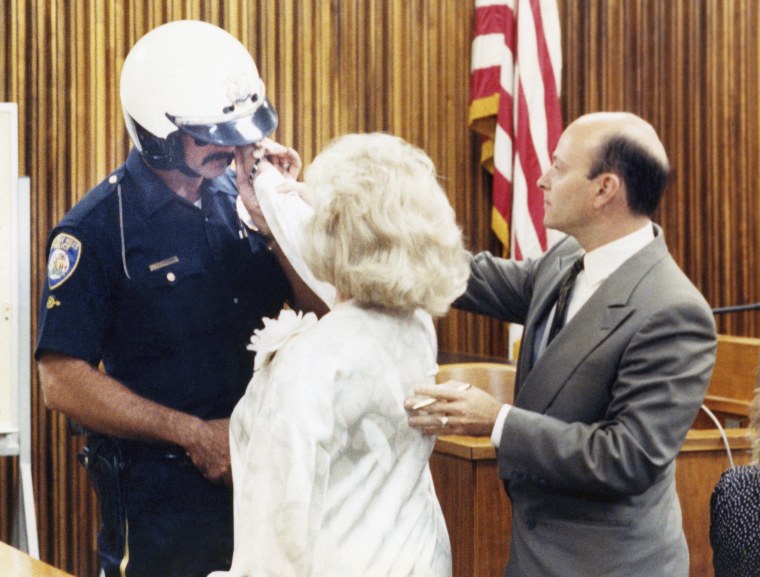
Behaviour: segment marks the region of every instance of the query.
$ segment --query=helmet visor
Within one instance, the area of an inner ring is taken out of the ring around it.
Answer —
[[[170,120],[177,125],[182,132],[204,142],[221,146],[242,146],[258,142],[271,134],[276,129],[278,121],[277,113],[267,98],[264,103],[257,107],[253,114],[242,117],[214,123],[205,123],[193,124],[186,121],[178,122],[176,118],[167,114]]]

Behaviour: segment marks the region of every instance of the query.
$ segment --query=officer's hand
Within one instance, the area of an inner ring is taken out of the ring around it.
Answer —
[[[235,154],[236,182],[239,196],[258,231],[267,236],[271,236],[271,232],[266,222],[256,195],[253,183],[256,174],[263,160],[263,151],[256,144],[237,148]]]
[[[191,432],[189,442],[185,448],[194,465],[200,470],[204,477],[213,482],[231,485],[232,481],[229,442],[229,419],[216,419],[218,420],[200,421],[197,427]]]
[[[415,387],[414,395],[406,398],[405,407],[410,415],[408,421],[410,426],[430,435],[454,434],[480,436],[490,436],[500,410],[503,404],[481,389],[456,381],[450,381],[441,385]]]

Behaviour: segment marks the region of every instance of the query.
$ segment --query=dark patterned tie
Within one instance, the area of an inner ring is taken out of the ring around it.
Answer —
[[[564,325],[565,318],[571,290],[578,275],[584,268],[583,259],[583,254],[575,262],[562,281],[558,295],[555,312],[550,329],[547,341],[547,346],[561,329]]]

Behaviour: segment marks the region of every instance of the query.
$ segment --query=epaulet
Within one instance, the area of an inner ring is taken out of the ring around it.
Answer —
[[[126,170],[124,166],[121,166],[111,173],[101,184],[114,188],[122,181],[126,173]]]
[[[126,171],[124,167],[120,167],[114,171],[88,192],[64,217],[61,225],[71,225],[76,226],[84,218],[93,211],[98,209],[99,206],[116,192],[121,182],[126,175]]]
[[[101,199],[111,194],[117,189],[119,184],[124,178],[126,174],[126,169],[122,166],[115,170],[92,189],[86,196],[93,196]]]

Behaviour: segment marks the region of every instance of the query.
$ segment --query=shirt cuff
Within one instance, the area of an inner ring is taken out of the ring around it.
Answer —
[[[507,416],[512,406],[509,404],[504,404],[498,413],[491,436],[491,443],[497,448],[499,448],[504,425]]]
[[[247,228],[256,232],[260,232],[258,228],[255,224],[252,218],[245,207],[242,200],[239,195],[236,199],[236,209],[238,217],[241,223],[247,227]]]

